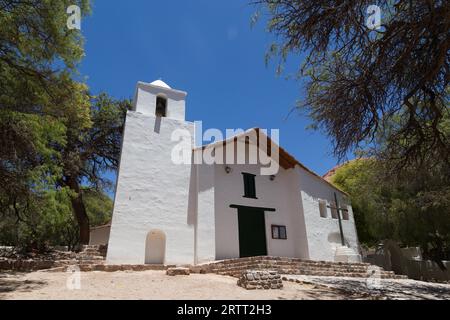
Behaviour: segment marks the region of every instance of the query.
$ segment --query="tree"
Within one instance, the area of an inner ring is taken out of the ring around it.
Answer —
[[[66,119],[83,127],[89,126],[89,103],[85,86],[73,81],[70,76],[74,72],[76,64],[83,55],[82,40],[79,33],[65,29],[66,9],[70,1],[22,1],[0,0],[0,76],[0,131],[0,145],[5,146],[0,149],[0,178],[9,183],[0,185],[0,193],[11,195],[7,198],[13,200],[14,195],[24,195],[30,191],[31,178],[44,181],[58,172],[53,163],[59,155],[52,151],[51,145],[55,143],[64,143],[62,136],[63,125],[61,120]],[[88,1],[75,1],[83,8],[83,12],[88,12]]]
[[[1,211],[0,228],[0,244],[5,245],[18,246],[28,252],[33,249],[43,251],[47,250],[49,245],[66,245],[71,250],[75,249],[79,242],[79,228],[72,210],[72,205],[71,203],[72,191],[68,188],[49,190],[40,194],[35,193],[26,198],[27,206],[20,205],[24,200],[17,202],[7,210]],[[90,189],[83,189],[85,195],[84,201],[88,215],[94,225],[101,225],[111,220],[112,206],[112,200],[102,192]],[[1,200],[3,195],[0,194]]]
[[[372,1],[364,0],[348,1],[261,0],[254,2],[269,13],[268,30],[276,35],[278,40],[269,51],[269,56],[279,56],[283,64],[290,53],[305,53],[306,57],[299,71],[299,76],[306,77],[307,98],[298,107],[308,112],[315,127],[322,129],[333,139],[335,154],[342,159],[349,151],[370,146],[374,139],[389,126],[390,132],[388,148],[395,150],[397,168],[420,165],[430,152],[449,165],[450,161],[450,139],[442,129],[443,118],[449,113],[448,102],[448,87],[450,76],[450,3],[446,1],[377,1],[383,17],[381,28],[372,30],[366,26],[367,10]],[[401,118],[394,127],[388,124],[396,117]],[[402,143],[402,149],[399,153],[398,143]]]
[[[376,161],[373,159],[360,159],[347,162],[336,170],[330,181],[335,185],[344,190],[350,195],[359,241],[363,244],[370,246],[376,245],[378,241],[390,237],[386,232],[388,230],[386,220],[384,216],[381,194],[382,185],[377,183]]]
[[[91,116],[92,126],[84,130],[67,122],[67,143],[61,146],[60,152],[62,156],[62,176],[58,183],[62,187],[68,187],[74,192],[71,198],[72,208],[80,229],[80,244],[89,244],[90,227],[89,218],[83,198],[84,194],[82,185],[87,184],[99,192],[111,186],[111,182],[105,177],[105,173],[118,169],[124,121],[126,112],[130,107],[130,101],[117,101],[110,98],[104,93],[92,100]]]
[[[101,226],[106,224],[110,222],[112,217],[113,206],[113,202],[109,196],[102,192],[94,189],[87,188],[83,188],[84,200],[85,205],[91,226]]]
[[[85,86],[76,82],[72,78],[76,71],[76,65],[84,55],[83,46],[83,40],[78,30],[68,30],[66,23],[68,16],[66,12],[68,5],[77,4],[81,7],[83,14],[89,13],[89,0],[65,0],[61,1],[51,0],[34,0],[24,1],[0,0],[0,22],[2,26],[0,30],[0,87],[2,91],[0,98],[0,108],[24,113],[52,115],[57,118],[71,117],[82,125],[89,125],[89,118],[88,100],[85,94]]]
[[[394,239],[407,246],[421,246],[424,257],[435,261],[442,266],[441,261],[450,259],[450,189],[448,168],[440,167],[435,167],[431,170],[419,171],[413,168],[398,176],[388,175],[385,167],[390,165],[374,158],[351,161],[340,167],[331,178],[331,182],[349,193],[351,197],[358,234],[361,243],[371,246],[384,239]]]
[[[69,5],[79,5],[83,14],[89,14],[89,0],[36,0],[22,1],[0,0],[0,92],[0,178],[4,182],[0,186],[0,212],[5,217],[15,215],[16,222],[30,230],[58,216],[58,212],[49,208],[45,213],[41,210],[43,205],[57,204],[68,197],[80,231],[79,240],[85,245],[89,240],[89,221],[84,202],[82,185],[86,183],[100,191],[107,185],[101,174],[117,167],[125,106],[128,102],[115,102],[103,95],[96,98],[89,95],[86,85],[75,81],[77,65],[84,54],[82,37],[78,30],[70,30],[66,27],[68,16],[66,12]],[[31,238],[36,238],[39,233],[36,229]],[[69,227],[70,219],[66,218]]]

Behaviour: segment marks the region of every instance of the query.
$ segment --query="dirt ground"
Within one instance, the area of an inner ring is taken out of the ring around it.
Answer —
[[[133,299],[140,300],[165,299],[234,300],[312,299],[363,299],[368,298],[417,299],[450,299],[450,285],[438,285],[408,280],[400,280],[392,281],[396,287],[395,292],[380,293],[372,296],[372,292],[365,284],[365,280],[323,279],[326,277],[310,277],[300,276],[301,283],[284,281],[284,288],[280,290],[260,290],[248,291],[237,286],[235,278],[210,274],[205,275],[193,274],[186,276],[168,277],[161,271],[148,271],[144,272],[93,272],[81,273],[80,284],[80,289],[72,289],[77,282],[70,281],[76,278],[67,273],[34,272],[30,273],[0,273],[0,299],[27,300],[31,299],[60,300],[74,300]],[[413,288],[424,286],[426,294],[417,294]],[[387,287],[392,287],[392,283],[386,283]],[[358,282],[358,290],[353,290]],[[405,293],[398,296],[397,291]]]

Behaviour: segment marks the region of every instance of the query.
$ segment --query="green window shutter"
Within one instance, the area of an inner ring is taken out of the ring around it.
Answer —
[[[241,173],[243,174],[244,186],[244,197],[249,198],[257,198],[256,195],[255,176],[255,175],[247,173]]]

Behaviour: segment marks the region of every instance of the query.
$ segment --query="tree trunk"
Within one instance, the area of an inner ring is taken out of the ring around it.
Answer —
[[[87,214],[83,199],[83,196],[79,184],[77,180],[72,178],[67,179],[67,184],[71,190],[77,193],[77,195],[71,198],[71,203],[73,211],[79,227],[80,236],[79,239],[81,245],[88,245],[90,240],[90,227],[89,218]]]

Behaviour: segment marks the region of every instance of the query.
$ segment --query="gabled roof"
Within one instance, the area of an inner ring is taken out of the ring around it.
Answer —
[[[310,174],[319,179],[323,182],[327,184],[338,191],[348,196],[346,192],[337,187],[304,165],[293,156],[280,146],[279,146],[259,128],[253,128],[241,133],[227,139],[202,146],[195,148],[194,147],[194,151],[202,149],[211,148],[221,145],[225,145],[228,143],[237,141],[238,138],[244,137],[255,131],[258,139],[257,144],[259,148],[260,140],[259,142],[260,133],[267,138],[267,150],[266,152],[270,157],[271,153],[271,148],[272,142],[279,150],[279,165],[286,170],[295,168],[297,165],[306,171]]]

